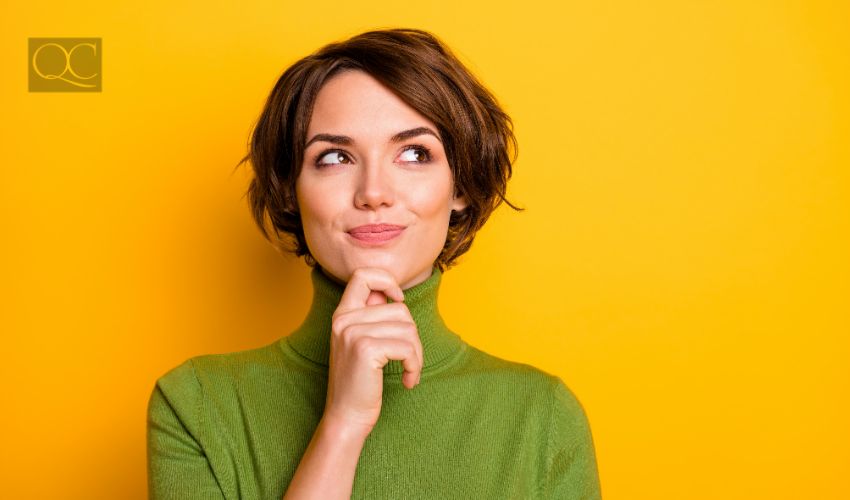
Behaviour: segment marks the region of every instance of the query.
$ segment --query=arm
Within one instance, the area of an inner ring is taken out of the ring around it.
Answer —
[[[182,499],[210,499],[221,500],[225,498],[203,450],[197,439],[199,416],[195,411],[202,403],[202,393],[189,361],[174,369],[160,379],[155,386],[149,399],[147,422],[147,456],[149,500]]]
[[[356,467],[364,444],[369,432],[367,428],[359,429],[339,421],[323,418],[319,423],[283,498],[285,500],[334,499],[349,499],[351,496]]]
[[[600,500],[601,496],[595,450],[591,430],[585,411],[576,397],[560,378],[555,377],[553,390],[549,439],[547,446],[547,466],[543,488],[543,498],[579,500]]]
[[[383,268],[358,268],[353,273],[333,314],[330,344],[328,385],[324,414],[284,496],[284,500],[320,499],[337,500],[351,498],[357,463],[366,439],[376,424],[382,406],[383,384],[383,368],[390,359],[402,360],[405,370],[402,381],[409,390],[417,384],[422,366],[422,348],[417,329],[409,310],[403,302],[404,294],[393,276]],[[398,303],[388,304],[387,298],[392,298]]]

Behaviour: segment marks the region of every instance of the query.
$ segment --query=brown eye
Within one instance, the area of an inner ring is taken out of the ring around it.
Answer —
[[[403,152],[403,156],[406,156],[406,162],[419,163],[426,163],[430,161],[431,157],[429,149],[423,146],[416,145],[407,147]]]
[[[320,153],[316,160],[315,165],[318,167],[323,167],[323,166],[339,164],[334,161],[335,160],[339,161],[341,157],[342,158],[347,158],[347,155],[341,151],[337,150],[328,150]],[[324,160],[330,160],[328,161],[322,161]]]

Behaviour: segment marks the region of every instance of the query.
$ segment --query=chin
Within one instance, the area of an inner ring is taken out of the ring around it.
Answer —
[[[371,257],[364,255],[353,256],[349,254],[341,258],[330,261],[325,259],[317,262],[322,268],[346,282],[350,281],[351,276],[356,269],[366,267],[371,267],[383,269],[389,272],[396,280],[400,285],[403,280],[409,279],[410,271],[409,264],[402,263],[390,255],[386,255],[380,256],[376,255]]]
[[[408,277],[409,271],[408,265],[400,262],[390,256],[383,256],[385,257],[371,259],[367,258],[357,259],[358,263],[353,268],[349,270],[350,272],[359,267],[373,267],[383,269],[389,272],[396,280],[399,284]]]

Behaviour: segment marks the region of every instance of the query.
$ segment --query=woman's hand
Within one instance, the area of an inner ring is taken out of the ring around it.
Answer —
[[[352,427],[367,434],[373,429],[379,417],[382,403],[383,379],[383,368],[390,359],[401,360],[404,368],[402,383],[411,390],[419,381],[423,360],[422,348],[416,325],[404,302],[403,292],[392,275],[384,269],[372,267],[355,269],[347,285],[340,302],[333,315],[330,351],[329,381],[323,419],[347,427]],[[394,303],[387,303],[388,296],[394,299]]]

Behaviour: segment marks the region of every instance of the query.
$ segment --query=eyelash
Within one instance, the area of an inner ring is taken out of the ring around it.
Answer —
[[[406,163],[411,163],[426,164],[432,162],[432,154],[430,149],[424,145],[414,144],[405,147],[402,151],[402,153],[411,150],[419,150],[425,152],[426,159],[418,162],[403,162]],[[335,164],[324,164],[319,162],[319,160],[329,153],[335,153],[333,152],[341,153],[348,156],[345,151],[338,149],[326,149],[319,153],[314,160],[314,166],[318,168],[322,168],[337,165],[341,165],[341,163]]]

